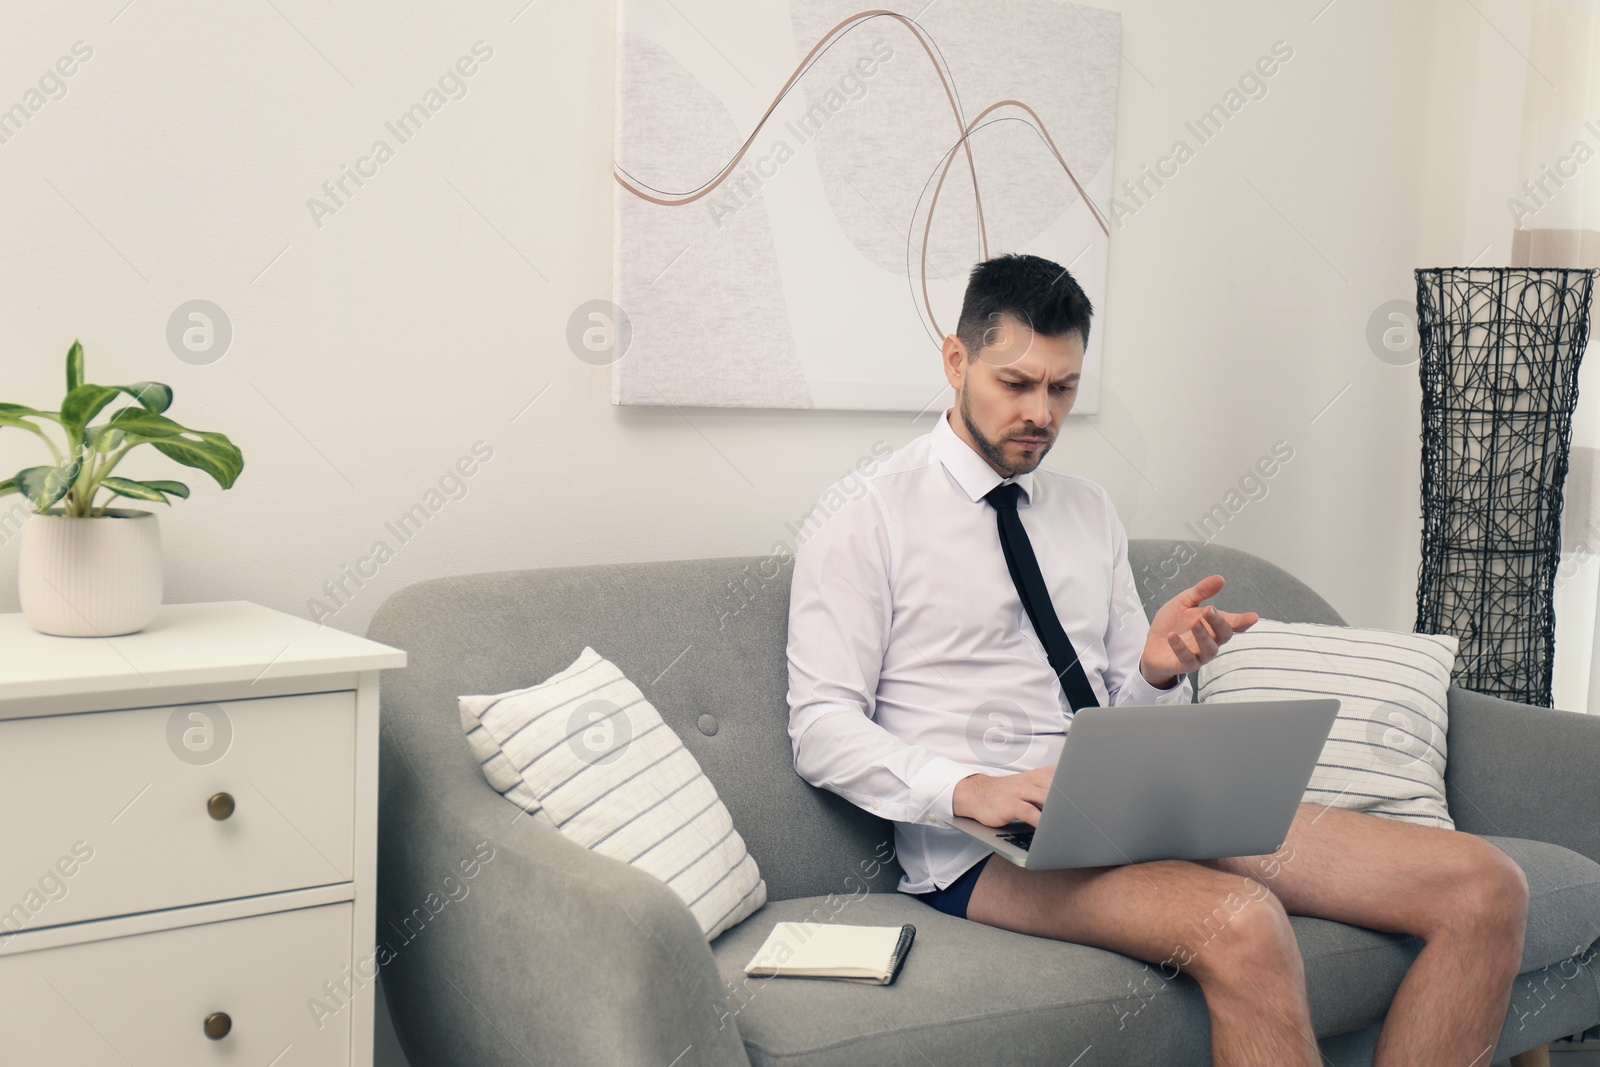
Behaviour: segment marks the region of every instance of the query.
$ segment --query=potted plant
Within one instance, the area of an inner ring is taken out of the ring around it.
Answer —
[[[0,482],[0,497],[20,492],[35,508],[22,530],[18,591],[28,623],[41,632],[63,636],[110,636],[140,631],[154,616],[162,601],[163,567],[157,519],[150,511],[108,506],[117,498],[170,504],[171,497],[188,498],[188,486],[172,480],[134,480],[113,474],[129,451],[146,443],[178,463],[204,471],[224,489],[231,488],[244,467],[241,452],[224,434],[189,430],[163,415],[172,402],[172,390],[162,383],[142,382],[127,386],[103,386],[85,382],[83,347],[75,340],[66,358],[67,391],[59,411],[44,411],[17,404],[0,403],[0,428],[13,427],[33,433],[48,446],[54,463],[27,468]],[[112,412],[102,423],[91,425],[96,416],[123,395],[135,401]],[[55,423],[66,443],[61,448],[44,424]]]

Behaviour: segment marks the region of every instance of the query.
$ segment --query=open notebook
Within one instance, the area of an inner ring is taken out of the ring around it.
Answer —
[[[893,982],[908,953],[915,935],[915,926],[860,926],[791,922],[777,922],[765,942],[744,969],[748,975],[826,978],[885,985]]]

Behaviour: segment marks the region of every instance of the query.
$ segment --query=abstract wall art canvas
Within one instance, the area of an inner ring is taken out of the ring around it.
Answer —
[[[1075,412],[1096,413],[1107,324],[1104,315],[1121,19],[1119,13],[1051,0],[941,0],[868,10],[845,0],[775,0],[751,5],[712,0],[617,0],[613,299],[627,345],[611,365],[614,404],[923,412],[950,399],[938,359],[942,338],[954,331],[968,272],[978,261],[1006,252],[1032,252],[1067,266],[1094,303],[1096,315]]]

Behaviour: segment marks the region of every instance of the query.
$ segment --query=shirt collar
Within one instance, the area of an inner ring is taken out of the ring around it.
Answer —
[[[931,443],[935,454],[968,497],[974,502],[982,501],[987,493],[1002,482],[1011,481],[1021,488],[1023,495],[1018,506],[1030,506],[1034,490],[1034,471],[1029,471],[1010,478],[1002,478],[977,451],[956,434],[950,422],[954,412],[952,407],[943,413],[931,433]]]

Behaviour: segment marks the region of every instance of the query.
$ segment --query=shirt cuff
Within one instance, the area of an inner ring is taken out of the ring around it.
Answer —
[[[909,784],[915,809],[909,821],[922,825],[950,825],[953,818],[953,791],[959,781],[976,773],[987,773],[946,758],[935,756],[915,774]]]
[[[1176,684],[1168,689],[1160,689],[1149,683],[1138,666],[1135,667],[1127,687],[1135,705],[1190,703],[1192,688],[1187,674],[1179,675]]]

